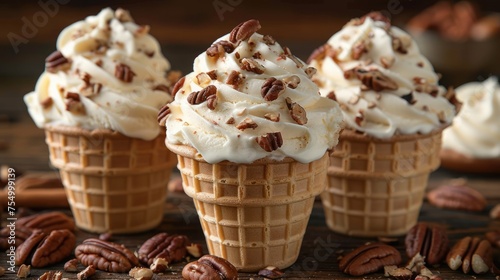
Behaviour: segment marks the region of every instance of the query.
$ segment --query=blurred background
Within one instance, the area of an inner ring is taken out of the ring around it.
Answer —
[[[492,75],[499,75],[500,49],[499,37],[500,27],[500,1],[485,0],[464,2],[454,1],[440,2],[441,6],[430,8],[438,1],[406,0],[355,0],[337,1],[315,0],[276,0],[272,1],[250,0],[216,0],[196,1],[184,0],[164,1],[154,0],[106,1],[50,0],[28,1],[0,1],[0,164],[6,164],[25,170],[49,170],[47,147],[44,143],[43,132],[32,123],[22,99],[23,95],[33,90],[38,77],[44,71],[44,58],[55,49],[55,43],[58,35],[63,28],[74,22],[96,14],[105,7],[129,9],[136,23],[151,26],[151,34],[157,38],[162,46],[164,54],[171,63],[172,67],[186,73],[191,72],[193,59],[208,47],[214,40],[227,33],[238,23],[251,18],[259,19],[262,26],[260,33],[272,35],[281,45],[288,46],[295,55],[305,61],[314,49],[323,44],[351,18],[361,16],[373,10],[379,10],[392,19],[393,24],[407,30],[411,29],[421,49],[443,76],[441,84],[456,86],[474,80],[483,80]]]

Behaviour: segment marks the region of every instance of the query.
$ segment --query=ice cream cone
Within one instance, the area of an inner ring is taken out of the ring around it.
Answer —
[[[249,164],[237,164],[227,161],[214,164],[207,163],[195,149],[188,146],[167,144],[168,148],[178,155],[178,167],[182,176],[184,190],[194,201],[206,239],[210,254],[225,258],[241,271],[256,271],[270,265],[280,268],[288,267],[296,261],[313,205],[315,196],[321,193],[326,185],[326,175],[328,164],[328,155],[310,163],[300,163],[288,157],[280,161],[268,159],[261,159]]]
[[[405,234],[410,228],[416,224],[427,184],[429,174],[439,166],[439,153],[441,145],[441,129],[427,135],[398,135],[386,140],[376,139],[350,130],[346,130],[341,133],[338,144],[331,156],[328,172],[329,186],[321,195],[328,227],[333,231],[354,236],[395,236]]]
[[[93,232],[130,233],[148,230],[156,226],[161,222],[171,168],[175,166],[176,158],[164,145],[164,133],[150,141],[127,137],[119,133],[101,129],[90,131],[74,127],[52,126],[45,126],[46,142],[49,147],[51,163],[60,170],[61,177],[77,226],[82,229]]]

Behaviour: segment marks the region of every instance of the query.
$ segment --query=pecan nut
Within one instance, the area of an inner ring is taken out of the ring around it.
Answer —
[[[146,264],[149,266],[152,264],[155,258],[164,258],[167,262],[171,263],[180,261],[186,256],[187,252],[186,246],[191,244],[187,236],[183,235],[170,235],[164,232],[156,235],[150,238],[142,244],[138,251],[138,257],[141,263]]]
[[[358,67],[353,69],[355,77],[360,80],[363,85],[370,89],[372,89],[377,92],[388,89],[389,90],[398,90],[398,84],[388,77],[384,75],[381,71],[377,69],[373,69],[369,70]]]
[[[136,76],[136,75],[129,66],[125,64],[119,63],[120,64],[116,64],[114,73],[115,77],[122,81],[126,83],[129,83],[133,81],[133,77]]]
[[[392,246],[381,243],[374,243],[370,244],[364,245],[357,248],[343,257],[339,263],[339,267],[342,272],[354,276],[359,276],[375,272],[381,269],[385,266],[392,265],[399,265],[402,261],[400,253]]]
[[[248,40],[253,34],[261,28],[261,26],[258,20],[252,19],[251,19],[236,26],[231,32],[229,36],[229,41],[236,44],[237,45],[242,41]]]
[[[60,271],[47,271],[38,278],[38,280],[62,280],[63,276],[62,272]]]
[[[18,246],[24,242],[31,235],[33,230],[29,228],[16,224],[15,231],[14,243]],[[6,249],[10,247],[9,240],[11,240],[10,232],[10,228],[9,227],[5,227],[0,230],[0,249]]]
[[[204,102],[207,101],[207,106],[209,109],[214,110],[217,103],[217,99],[216,92],[217,94],[217,89],[214,85],[210,85],[206,87],[199,91],[193,92],[187,97],[187,100],[189,104],[196,105]]]
[[[170,107],[169,109],[169,104],[165,104],[159,111],[158,115],[157,120],[160,126],[165,126],[166,120],[168,116],[171,112]]]
[[[216,256],[210,255],[204,255],[199,259],[188,264],[184,267],[182,271],[182,275],[184,279],[193,280],[209,279],[216,280],[237,280],[238,274],[236,268],[228,261],[222,258]]]
[[[474,189],[465,185],[465,180],[456,180],[441,186],[431,191],[427,194],[427,198],[431,204],[441,208],[472,211],[481,211],[487,206],[487,201],[481,193]]]
[[[267,79],[264,83],[261,88],[261,94],[265,101],[272,101],[277,99],[279,95],[285,91],[285,84],[280,80],[275,79],[277,78],[272,77]]]
[[[70,66],[70,62],[60,51],[56,50],[47,57],[45,61],[45,67],[47,72],[53,73],[57,73],[57,71],[68,69]]]
[[[75,250],[75,256],[83,265],[88,266],[92,265],[96,268],[103,271],[120,273],[129,271],[132,267],[139,266],[139,259],[128,249],[124,245],[120,245],[115,243],[94,238],[90,238],[83,241],[83,243],[77,246]]]
[[[486,240],[476,237],[467,236],[458,241],[450,250],[446,259],[448,265],[452,270],[456,270],[461,267],[463,272],[466,274],[470,272],[471,268],[476,274],[487,273],[491,268],[493,263],[492,254],[492,248],[490,243]]]
[[[263,149],[267,152],[271,152],[275,150],[276,150],[282,146],[283,142],[282,136],[280,132],[275,132],[273,133],[268,133],[259,137],[256,138],[256,141],[262,149]]]
[[[174,96],[175,98],[176,93],[184,86],[185,79],[185,75],[184,77],[180,78],[174,85],[171,92],[173,98]]]
[[[224,53],[228,53],[229,54],[233,52],[235,47],[232,43],[228,41],[223,40],[215,43],[206,50],[206,54],[210,57],[212,57],[219,58],[219,57],[224,55]]]
[[[411,228],[405,238],[406,254],[411,258],[415,256],[418,253],[423,256],[428,264],[433,265],[439,264],[445,257],[448,251],[448,238],[444,229],[438,226],[427,225],[423,223],[419,223]]]
[[[306,124],[308,120],[307,115],[305,110],[301,105],[297,103],[292,101],[288,96],[285,100],[287,106],[289,110],[290,115],[294,121],[298,124],[302,125]]]
[[[89,265],[83,270],[77,274],[77,279],[80,280],[85,280],[90,278],[96,273],[96,269],[95,268],[93,265]]]
[[[42,213],[23,217],[17,220],[16,226],[22,226],[31,229],[39,229],[48,233],[53,230],[66,229],[71,231],[75,231],[75,225],[74,220],[63,213],[58,211],[53,211],[51,212]]]
[[[76,237],[72,232],[66,229],[61,230],[53,230],[48,234],[40,230],[34,230],[31,236],[22,244],[17,247],[16,252],[16,265],[20,265],[24,263],[30,264],[34,267],[44,267],[61,261],[71,255],[76,243]]]

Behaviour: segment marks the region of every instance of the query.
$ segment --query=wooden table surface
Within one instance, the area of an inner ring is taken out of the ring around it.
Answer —
[[[359,277],[350,277],[340,272],[338,268],[338,258],[347,252],[369,241],[376,241],[376,238],[358,238],[337,234],[327,229],[324,219],[324,215],[320,201],[316,200],[298,259],[294,265],[285,270],[285,278],[291,279],[387,279],[381,272]],[[500,202],[500,176],[475,176],[468,174],[459,174],[440,169],[431,174],[428,190],[434,188],[449,179],[463,177],[468,179],[469,185],[477,189],[487,197],[488,205],[484,212],[469,212],[438,209],[425,201],[422,208],[419,220],[441,224],[445,225],[452,243],[467,235],[482,235],[489,230],[500,229],[500,220],[493,220],[488,216],[489,212],[494,205]],[[43,136],[43,132],[37,129],[25,114],[20,114],[17,118],[3,117],[0,126],[0,153],[1,163],[17,167],[25,171],[36,170],[50,170],[48,166],[48,155]],[[185,234],[194,242],[202,243],[206,253],[206,247],[202,230],[191,199],[182,193],[170,193],[166,203],[166,208],[163,222],[155,229],[144,233],[131,235],[113,235],[113,241],[123,244],[132,250],[136,250],[146,239],[159,232],[166,232],[174,234]],[[465,275],[460,272],[453,272],[444,264],[438,267],[431,268],[433,272],[439,274],[445,279],[495,279],[494,275],[490,273],[485,275]],[[172,271],[162,275],[156,275],[154,279],[181,279],[180,272],[186,261],[172,265]],[[131,279],[125,274],[112,274],[105,272],[98,272],[93,279]],[[31,279],[36,279],[46,270],[62,270],[62,263],[42,269],[33,269]],[[99,235],[77,230],[77,244],[90,237],[95,237]],[[404,235],[394,245],[402,254],[405,263],[408,259],[404,253]],[[260,279],[256,274],[246,273],[240,273],[240,279]],[[3,252],[0,256],[0,266],[6,267],[7,255]],[[500,252],[495,250],[496,265],[500,267]],[[29,212],[41,212],[55,209],[25,209]],[[14,274],[5,274],[1,279],[17,279]],[[69,279],[76,279],[76,274],[70,273],[63,273]],[[7,220],[5,214],[1,221],[4,226]],[[57,209],[64,211],[70,215],[69,209]],[[174,172],[174,177],[179,175]]]

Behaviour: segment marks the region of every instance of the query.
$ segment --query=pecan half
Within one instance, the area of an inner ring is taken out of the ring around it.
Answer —
[[[243,81],[243,75],[238,71],[233,70],[228,76],[227,80],[226,81],[227,84],[232,86],[234,89],[238,89],[240,85]]]
[[[291,75],[293,76],[286,77],[281,80],[287,85],[287,87],[294,89],[297,88],[301,81],[299,77],[295,75]]]
[[[70,61],[65,57],[63,55],[60,51],[56,50],[47,57],[45,61],[45,65],[46,71],[51,73],[55,73],[58,71],[68,69],[70,66]]]
[[[34,230],[31,236],[23,243],[16,248],[16,266],[25,263],[30,264],[34,267],[44,267],[61,261],[70,255],[74,248],[76,243],[76,237],[72,232],[66,229],[61,230],[53,230],[48,234],[40,230]]]
[[[65,100],[65,104],[66,108],[65,109],[70,112],[77,114],[78,113],[84,113],[85,109],[82,103],[81,104],[80,95],[77,93],[71,92],[67,92]]]
[[[256,142],[258,143],[261,148],[268,152],[271,152],[281,147],[283,143],[283,141],[282,136],[280,132],[276,132],[272,133],[268,133],[259,137],[256,138]]]
[[[193,92],[187,97],[188,104],[189,103],[193,105],[199,104],[204,102],[207,101],[207,107],[212,110],[214,110],[217,103],[217,99],[216,92],[217,94],[217,89],[214,85],[210,85],[199,91]]]
[[[40,229],[48,233],[53,230],[62,229],[66,229],[71,231],[75,231],[75,225],[74,220],[63,213],[58,211],[52,211],[43,213],[26,216],[18,219],[16,223],[16,227],[20,226],[31,229]]]
[[[241,69],[258,74],[260,74],[264,73],[264,66],[260,64],[255,60],[251,58],[243,58],[241,61],[241,66],[240,64]]]
[[[425,258],[427,264],[434,265],[439,264],[445,257],[448,251],[448,238],[444,229],[438,226],[428,225],[424,223],[419,223],[411,228],[405,238],[406,254],[411,258],[415,256],[418,253]]]
[[[16,246],[18,246],[24,242],[31,235],[33,230],[24,226],[16,224],[15,232],[16,234],[14,238]],[[9,241],[10,233],[10,228],[6,227],[5,227],[0,230],[0,249],[6,249],[10,247]]]
[[[458,241],[450,250],[446,259],[448,265],[452,270],[456,270],[461,267],[465,274],[469,273],[471,269],[477,274],[489,272],[493,264],[493,253],[491,245],[488,241],[480,238],[467,236]]]
[[[210,255],[205,255],[196,261],[189,263],[183,268],[182,272],[182,276],[184,279],[193,280],[209,279],[216,280],[235,280],[238,278],[238,274],[236,268],[228,261],[222,258],[216,256]]]
[[[270,113],[266,113],[264,116],[264,118],[266,118],[268,120],[275,122],[279,122],[280,120],[280,115],[279,113],[271,112]]]
[[[235,48],[233,44],[232,43],[228,41],[223,40],[217,42],[212,45],[206,50],[206,54],[210,57],[213,57],[218,58],[224,55],[224,53],[228,53],[229,54],[233,52]]]
[[[17,277],[20,278],[27,278],[31,273],[31,266],[29,265],[21,264],[17,272]]]
[[[175,98],[175,94],[183,87],[185,80],[185,76],[181,78],[175,83],[175,85],[173,87],[171,93],[173,98],[174,96]]]
[[[354,69],[354,73],[357,78],[362,82],[362,84],[371,89],[378,92],[386,89],[390,90],[394,90],[398,89],[398,84],[377,69],[373,69],[369,70],[358,67]]]
[[[237,45],[242,41],[248,40],[253,34],[261,28],[261,26],[258,20],[252,19],[251,19],[236,26],[231,32],[229,36],[229,41]]]
[[[342,258],[339,263],[339,269],[345,273],[354,276],[360,276],[375,272],[381,269],[385,266],[392,265],[396,265],[400,264],[402,260],[399,251],[393,247],[382,243],[373,243],[371,244],[363,245],[352,251]]]
[[[305,109],[299,104],[295,102],[293,102],[288,96],[285,100],[287,106],[289,110],[291,116],[295,121],[297,123],[301,125],[302,125],[306,124],[308,120],[307,117]]]
[[[168,116],[171,112],[170,107],[169,109],[169,104],[165,104],[159,111],[157,119],[158,123],[162,126],[165,126],[166,120]]]
[[[187,253],[186,245],[187,246],[191,244],[187,236],[183,235],[170,235],[164,232],[163,233],[159,233],[145,241],[139,249],[138,252],[138,257],[141,263],[151,265],[155,258],[162,258],[166,259],[169,263],[181,261],[186,255]]]
[[[119,63],[115,65],[115,71],[114,73],[115,77],[124,82],[129,83],[133,81],[133,77],[136,75],[131,69],[129,66],[122,63]]]
[[[124,245],[120,245],[112,242],[100,240],[95,238],[90,238],[83,241],[82,244],[78,245],[75,250],[75,256],[83,265],[87,266],[94,265],[97,269],[109,272],[118,272],[116,273],[128,272],[133,267],[140,265],[137,257],[128,249]]]
[[[427,198],[432,205],[442,208],[473,211],[483,211],[487,204],[487,201],[481,193],[470,187],[466,186],[466,180],[454,180],[449,183],[443,185],[427,193]]]
[[[277,99],[279,95],[285,91],[285,85],[282,80],[277,80],[277,79],[273,77],[269,77],[263,84],[261,88],[261,94],[265,101],[272,101]]]

